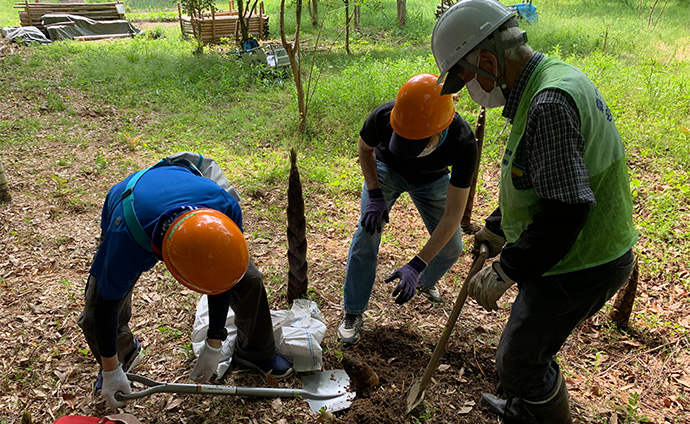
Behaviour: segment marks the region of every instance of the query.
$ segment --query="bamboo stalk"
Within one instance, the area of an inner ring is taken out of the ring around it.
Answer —
[[[481,107],[478,116],[474,131],[477,144],[477,159],[470,189],[467,201],[461,222],[462,229],[467,232],[472,230],[471,219],[478,175],[485,131],[485,127],[486,111],[484,107]]]

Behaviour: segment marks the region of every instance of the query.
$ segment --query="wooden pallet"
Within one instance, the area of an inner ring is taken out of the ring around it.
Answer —
[[[204,44],[217,44],[221,43],[221,38],[240,41],[241,35],[241,31],[239,21],[239,14],[237,10],[233,10],[231,2],[230,4],[230,11],[220,11],[204,14],[201,19],[201,38]],[[259,6],[259,13],[254,12],[249,19],[248,33],[258,39],[265,39],[269,37],[268,17],[264,12],[264,6],[262,1]],[[182,15],[180,6],[178,2],[178,15],[183,36],[190,38],[194,38],[193,19],[186,15]],[[199,21],[195,18],[194,23]]]
[[[98,21],[121,20],[125,20],[125,13],[124,4],[120,1],[101,3],[46,3],[30,2],[26,0],[22,3],[15,3],[13,8],[24,9],[19,12],[21,26],[34,26],[44,31],[42,20],[43,15],[51,13],[69,14],[81,16]]]

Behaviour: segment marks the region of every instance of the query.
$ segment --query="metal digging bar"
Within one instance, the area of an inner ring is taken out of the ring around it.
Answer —
[[[430,381],[432,376],[436,369],[441,356],[443,353],[449,337],[452,332],[458,317],[468,296],[468,284],[471,278],[483,267],[484,263],[488,256],[488,247],[485,243],[481,243],[479,255],[474,260],[466,278],[457,297],[451,314],[444,328],[441,336],[436,346],[429,363],[422,378],[413,384],[407,394],[407,413],[411,412],[423,399],[426,387]]]
[[[175,393],[225,395],[238,395],[254,397],[297,397],[306,399],[312,411],[316,413],[324,411],[331,412],[347,409],[355,398],[355,394],[349,391],[350,380],[345,370],[330,370],[302,376],[302,389],[280,388],[247,387],[224,385],[172,383],[160,382],[135,374],[127,373],[127,377],[130,381],[140,383],[149,388],[127,394],[118,391],[115,395],[116,400],[124,400],[137,399],[157,393]]]

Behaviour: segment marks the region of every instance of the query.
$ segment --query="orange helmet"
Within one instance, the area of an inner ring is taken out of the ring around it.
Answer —
[[[228,216],[217,210],[206,208],[201,208],[184,213],[177,217],[167,230],[162,243],[162,256],[169,271],[180,283],[197,292],[210,295],[225,292],[236,284],[246,272],[249,262],[249,253],[245,239],[240,229]]]
[[[397,94],[394,106],[390,116],[391,126],[398,135],[408,140],[419,140],[428,138],[448,127],[454,119],[455,109],[451,95],[440,95],[442,85],[436,85],[438,77],[432,74],[426,73],[415,75],[405,82]]]

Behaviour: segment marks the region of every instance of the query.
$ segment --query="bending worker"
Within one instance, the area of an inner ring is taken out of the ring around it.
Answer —
[[[458,92],[464,85],[473,101],[488,108],[503,106],[503,116],[510,120],[512,127],[501,165],[499,208],[475,236],[475,243],[488,242],[492,256],[500,253],[500,257],[470,280],[469,295],[487,310],[498,310],[497,301],[508,288],[516,282],[519,290],[496,352],[498,375],[507,395],[507,400],[485,393],[479,402],[510,423],[572,423],[566,385],[555,356],[574,328],[601,308],[627,280],[633,265],[632,247],[638,238],[633,223],[628,171],[622,142],[610,110],[600,92],[582,72],[570,65],[532,50],[526,43],[526,36],[518,27],[512,11],[494,0],[462,0],[446,11],[438,21],[432,34],[432,51],[444,82],[442,94]]]
[[[90,349],[101,367],[96,386],[112,408],[123,406],[114,396],[116,392],[130,393],[130,385],[126,375],[142,358],[141,347],[128,326],[131,314],[132,291],[138,277],[162,259],[170,272],[182,285],[208,296],[209,324],[206,343],[202,348],[189,377],[196,382],[208,382],[216,372],[221,353],[221,343],[227,336],[225,325],[228,308],[232,307],[238,332],[233,363],[281,378],[293,372],[290,363],[276,352],[269,307],[262,277],[250,257],[242,231],[242,214],[236,191],[231,187],[215,161],[193,153],[183,152],[169,156],[154,166],[131,175],[110,190],[104,203],[101,219],[101,240],[91,268],[85,291],[85,306],[78,323],[83,330]]]
[[[430,74],[419,74],[409,79],[400,89],[395,100],[381,105],[368,116],[360,132],[358,147],[359,159],[365,181],[361,197],[361,220],[352,240],[348,256],[344,290],[344,316],[338,328],[338,337],[344,344],[352,344],[360,339],[363,313],[367,308],[376,276],[377,258],[384,223],[389,221],[389,211],[401,194],[408,192],[431,235],[421,250],[408,263],[391,274],[385,281],[400,280],[393,293],[396,303],[402,305],[411,299],[417,290],[433,302],[442,301],[436,283],[457,260],[462,252],[463,244],[460,226],[477,160],[477,145],[471,128],[455,110],[452,95],[439,96],[441,87],[436,85],[437,76]]]

